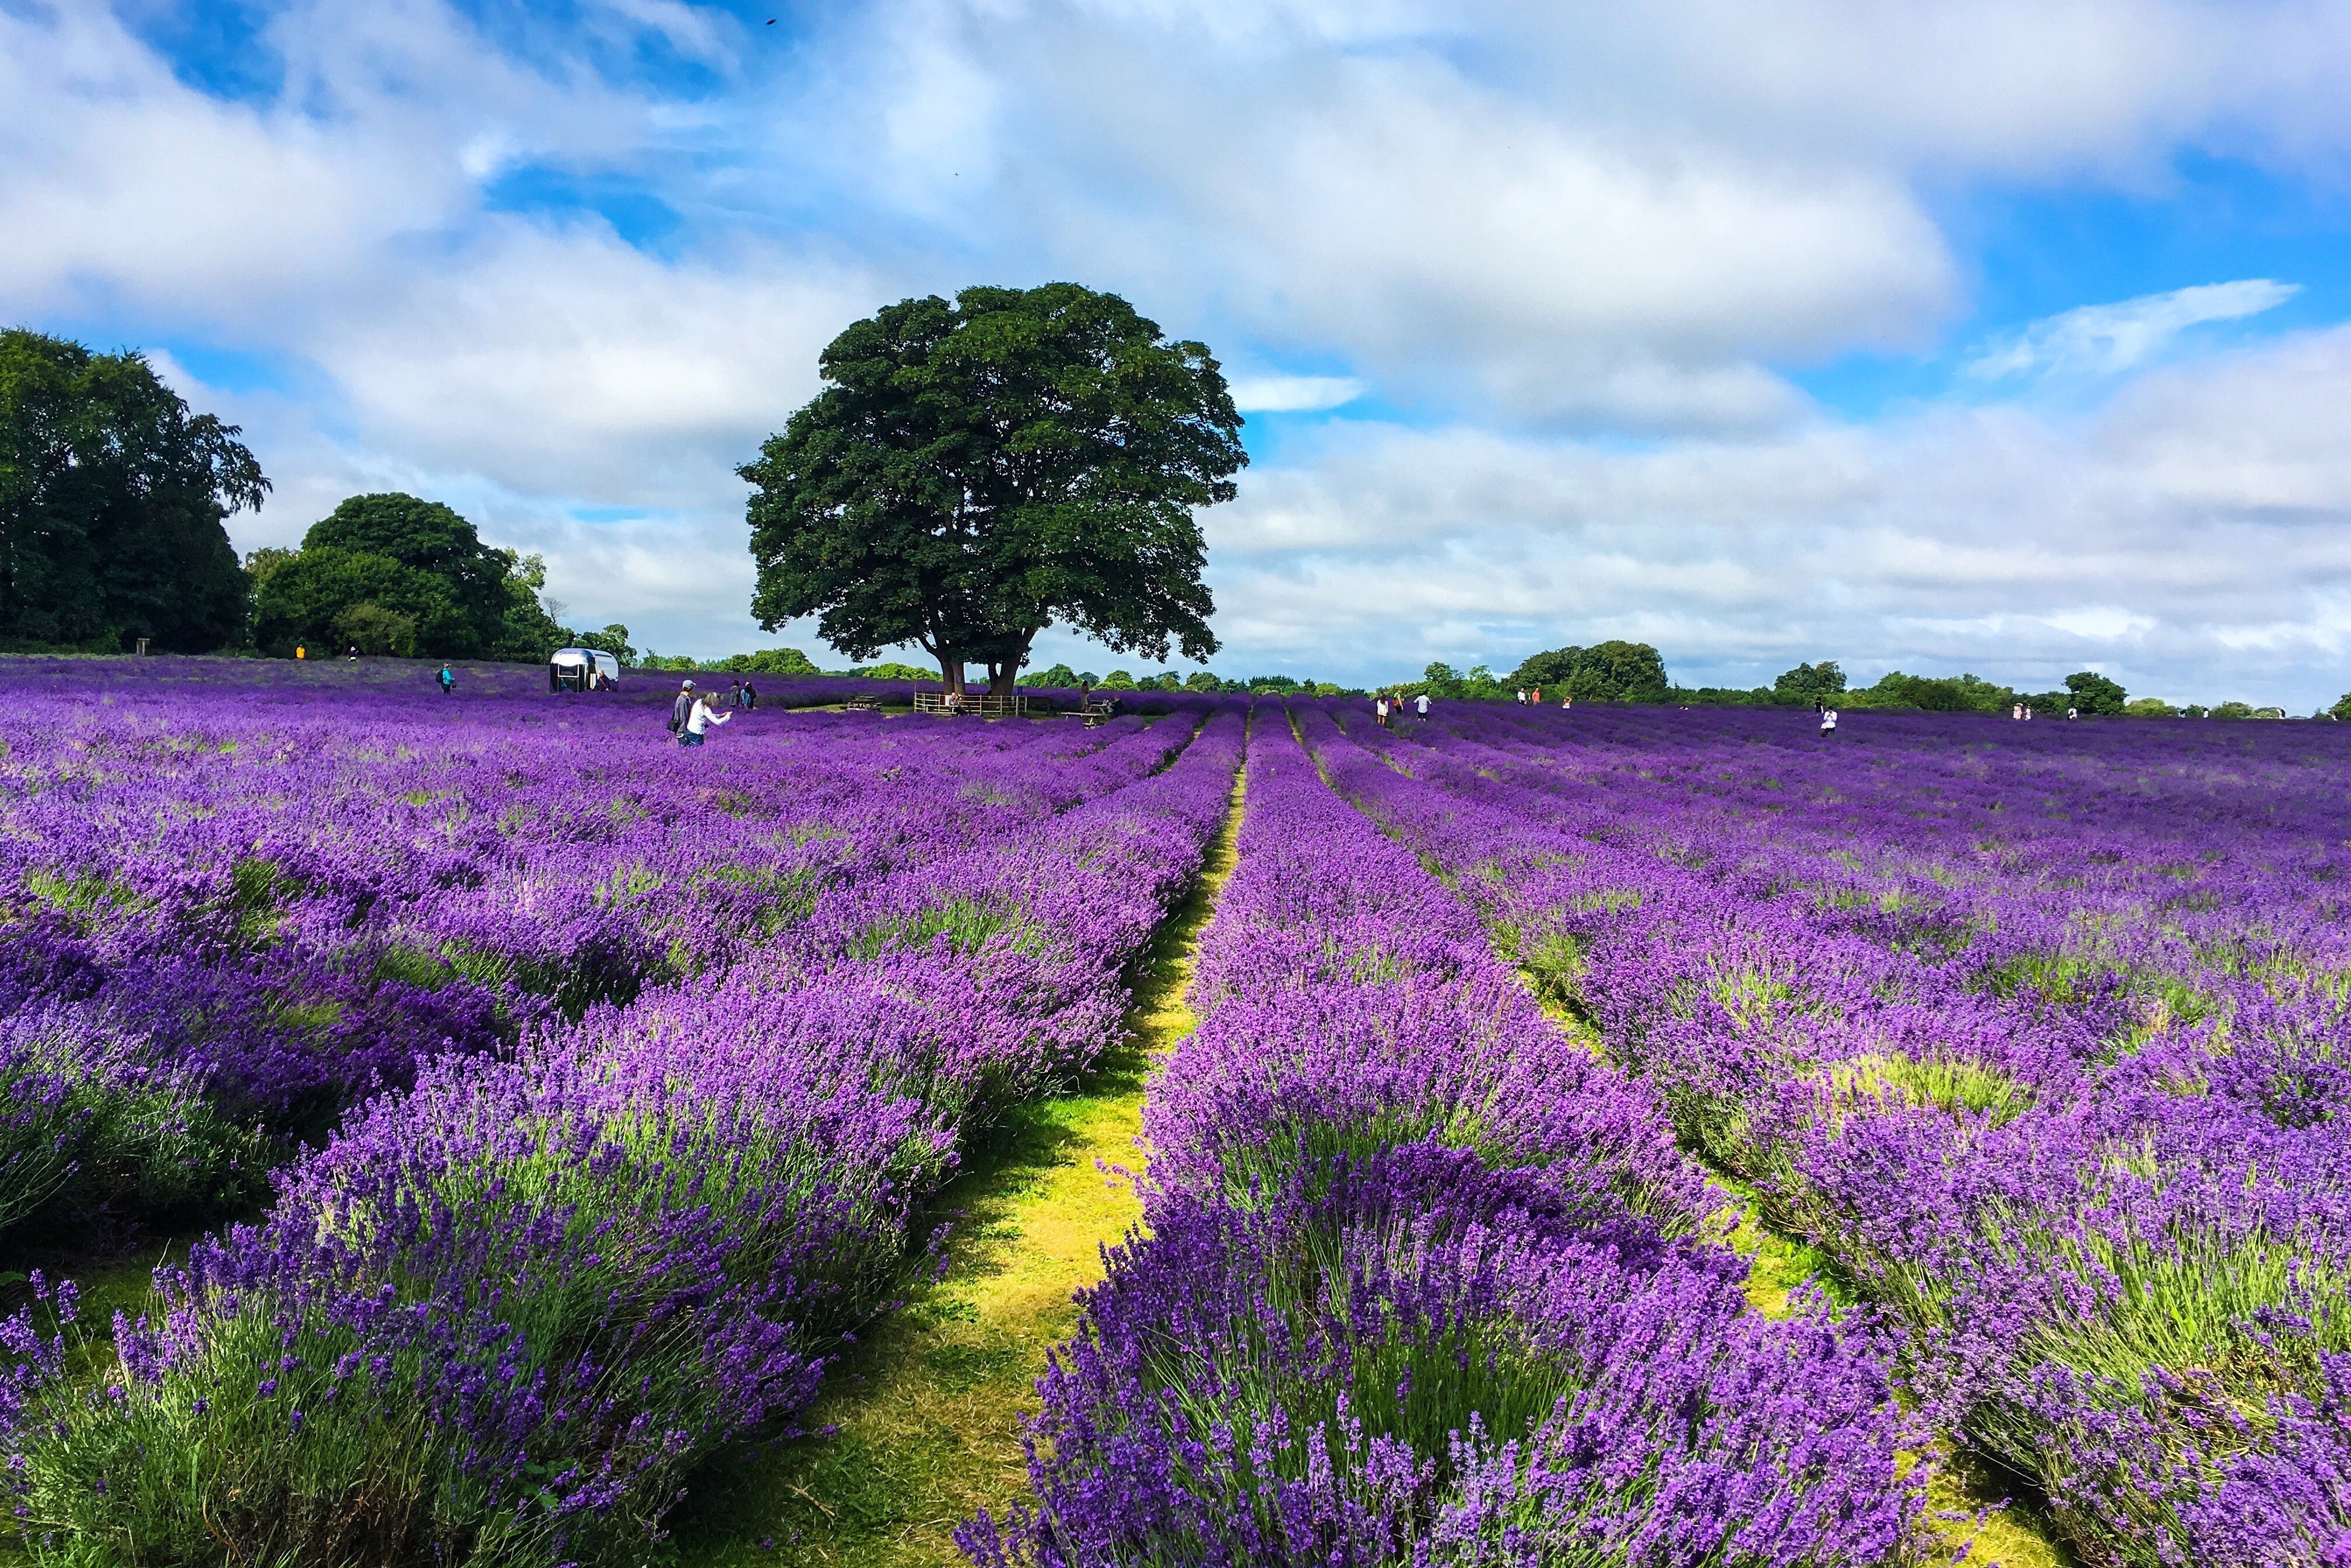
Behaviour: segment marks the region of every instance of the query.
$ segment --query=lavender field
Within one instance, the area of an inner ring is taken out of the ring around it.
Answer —
[[[1189,697],[1100,727],[831,711],[836,688],[777,688],[695,750],[665,735],[668,683],[550,696],[538,674],[468,668],[447,697],[408,665],[7,661],[0,743],[0,1266],[15,1270],[0,1414],[19,1552],[53,1564],[716,1563],[925,1561],[904,1531],[850,1552],[789,1525],[855,1511],[813,1480],[784,1510],[742,1479],[823,1452],[861,1342],[931,1303],[990,1142],[1131,1044],[1180,909],[1184,1015],[1140,1086],[1139,1226],[1075,1275],[1075,1330],[1001,1406],[962,1405],[1027,1462],[957,1493],[946,1531],[976,1564],[1869,1564],[1992,1560],[1970,1510],[2013,1491],[2041,1526],[2038,1562],[2351,1563],[2351,1164],[2344,1151],[2351,747],[2331,727],[1855,716],[1833,742],[1786,714],[1450,706],[1389,733],[1347,703]],[[170,1250],[120,1314],[85,1311],[70,1274]],[[1781,1300],[1752,1277],[1757,1239],[1817,1275]],[[1202,880],[1222,834],[1238,852],[1228,881]]]

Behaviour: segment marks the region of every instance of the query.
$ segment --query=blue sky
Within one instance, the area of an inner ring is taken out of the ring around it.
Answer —
[[[1240,500],[1207,517],[1225,674],[1278,669],[1361,682],[1617,635],[1656,643],[1679,679],[1752,684],[1802,658],[2046,683],[2089,666],[2150,695],[2317,705],[2351,685],[2351,12],[2300,5],[1658,0],[1644,7],[1303,0],[911,0],[866,5],[152,0],[0,0],[0,319],[151,353],[188,398],[242,423],[277,491],[232,528],[242,548],[287,542],[353,490],[403,487],[457,504],[496,541],[540,551],[575,624],[619,620],[664,653],[815,643],[812,627],[755,628],[736,465],[816,389],[815,354],[847,322],[906,294],[1066,277],[1123,292],[1172,332],[1211,343],[1251,413]],[[1037,652],[1099,671],[1134,662],[1050,632]]]

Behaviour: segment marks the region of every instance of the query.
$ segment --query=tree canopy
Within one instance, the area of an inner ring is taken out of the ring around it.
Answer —
[[[1582,701],[1616,703],[1659,703],[1667,699],[1668,685],[1661,653],[1652,645],[1611,639],[1586,648],[1573,646],[1529,656],[1511,677],[1512,689],[1542,688],[1547,698],[1554,695]]]
[[[538,600],[546,575],[542,559],[484,545],[472,523],[445,505],[392,492],[349,497],[307,532],[299,551],[256,551],[247,563],[253,581],[256,643],[277,653],[305,643],[322,649],[356,645],[364,653],[410,656],[536,660],[561,643],[564,634]]]
[[[0,330],[0,641],[111,648],[146,636],[162,652],[202,652],[240,642],[246,624],[246,584],[224,526],[230,512],[258,507],[270,486],[252,454],[235,439],[240,428],[191,411],[138,353],[95,354],[79,344],[26,330]]]
[[[1196,508],[1233,498],[1232,476],[1246,462],[1237,413],[1218,364],[1200,342],[1171,340],[1119,297],[1059,282],[1030,289],[973,287],[956,297],[906,299],[846,329],[820,357],[825,388],[737,472],[755,487],[747,510],[758,579],[752,609],[765,629],[816,613],[823,639],[855,660],[908,642],[925,648],[959,690],[966,662],[987,664],[992,685],[1017,675],[1039,631],[1065,623],[1118,650],[1165,661],[1171,644],[1198,661],[1217,652]]]
[[[1815,701],[1841,694],[1846,689],[1847,678],[1835,660],[1824,660],[1816,664],[1801,664],[1775,677],[1772,691],[1776,697],[1801,703]]]
[[[2085,716],[2121,715],[2126,712],[2128,699],[2126,688],[2110,678],[2094,672],[2085,671],[2066,676],[2065,685],[2070,695],[2070,706]]]

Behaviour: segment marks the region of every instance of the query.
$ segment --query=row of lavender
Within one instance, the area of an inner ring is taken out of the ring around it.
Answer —
[[[28,1218],[77,1226],[183,1215],[250,1192],[275,1149],[323,1136],[349,1103],[379,1087],[402,1085],[427,1057],[507,1050],[529,1029],[685,975],[724,968],[742,945],[803,917],[825,886],[937,857],[978,838],[1019,831],[1145,766],[1128,724],[1088,734],[1027,726],[925,734],[835,716],[753,715],[709,758],[679,753],[653,718],[622,706],[390,697],[345,684],[307,702],[271,701],[271,688],[143,686],[98,694],[19,684],[0,727],[0,1230]]]
[[[2061,1528],[2093,1562],[2321,1564],[2351,1549],[2351,1154],[2344,913],[2351,758],[2302,733],[2216,737],[2063,729],[2022,742],[1965,727],[1890,722],[1840,752],[1780,739],[1753,721],[1464,714],[1395,739],[1351,724],[1405,773],[1382,804],[1384,819],[1472,889],[1520,956],[1592,1019],[1610,1055],[1659,1088],[1686,1139],[1760,1188],[1778,1221],[1809,1239],[1855,1287],[1912,1321],[1911,1379],[1964,1443],[2045,1489]]]
[[[1080,1069],[1116,1027],[1123,968],[1197,866],[1238,758],[1238,714],[1209,722],[1128,728],[1085,762],[1040,751],[1023,783],[1095,798],[951,852],[874,857],[831,874],[795,918],[719,967],[535,1021],[517,1051],[437,1059],[283,1175],[268,1218],[198,1246],[185,1267],[159,1273],[160,1312],[114,1330],[120,1368],[92,1385],[27,1312],[5,1331],[18,1364],[5,1403],[22,1540],[39,1560],[140,1563],[634,1560],[696,1463],[741,1436],[790,1431],[833,1347],[891,1301],[920,1261],[922,1206],[954,1166],[958,1142],[1003,1105]]]
[[[1837,1324],[1816,1297],[1778,1323],[1746,1310],[1742,1262],[1710,1236],[1724,1202],[1682,1155],[1657,1099],[1575,1048],[1493,958],[1479,921],[1412,857],[1325,787],[1278,706],[1261,705],[1249,751],[1239,862],[1203,941],[1192,999],[1203,1020],[1167,1061],[1146,1105],[1148,1233],[1112,1253],[1106,1281],[1085,1295],[1081,1334],[1055,1359],[1030,1440],[1036,1509],[966,1529],[965,1547],[982,1565],[1501,1563],[1852,1563],[1903,1561],[1917,1545],[1925,1469],[1899,1458],[1920,1438],[1892,1400],[1885,1338],[1863,1313]],[[1366,759],[1318,736],[1341,789]]]

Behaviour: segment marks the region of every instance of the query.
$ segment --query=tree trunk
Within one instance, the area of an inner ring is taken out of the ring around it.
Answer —
[[[1019,672],[1026,663],[1034,635],[1033,632],[1021,639],[1006,658],[999,660],[991,660],[988,664],[988,695],[1011,695],[1017,688]]]
[[[960,695],[965,689],[963,661],[949,651],[943,650],[937,654],[946,692]]]

